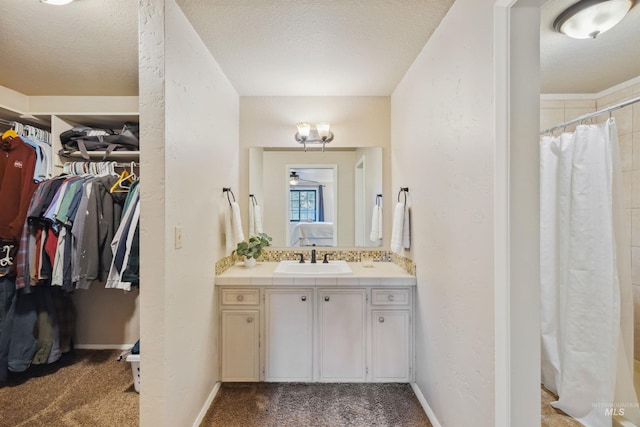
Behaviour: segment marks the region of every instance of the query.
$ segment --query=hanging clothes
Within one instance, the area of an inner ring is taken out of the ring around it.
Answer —
[[[36,162],[36,152],[20,138],[9,136],[0,141],[0,207],[0,240],[13,242],[14,246],[18,242],[31,198],[37,186],[33,179]]]
[[[16,277],[0,282],[0,297],[4,299],[0,312],[0,372],[0,380],[6,379],[7,371],[18,372],[26,370],[30,365],[51,363],[59,359],[63,353],[70,351],[76,316],[70,295],[75,289],[87,289],[95,281],[106,282],[114,256],[112,241],[120,225],[123,207],[134,196],[139,199],[138,190],[132,195],[127,193],[128,188],[119,185],[120,177],[107,167],[92,164],[81,170],[90,170],[100,175],[65,175],[44,181],[37,185],[28,205],[20,239],[20,247],[15,260]],[[134,222],[128,220],[129,225],[134,224],[131,235],[127,234],[127,249],[131,249],[139,215],[139,207]],[[122,271],[129,269],[128,252],[120,266]],[[135,182],[131,189],[137,188],[137,177]],[[137,272],[137,266],[131,266],[131,270]],[[118,184],[118,191],[111,191]]]
[[[626,331],[632,324],[632,302],[628,242],[624,239],[621,194],[621,171],[614,119],[610,119],[603,125],[580,125],[573,134],[566,133],[557,138],[543,137],[541,143],[541,246],[541,294],[543,381],[551,390],[556,389],[559,399],[551,405],[562,410],[588,427],[611,426],[611,414],[605,410],[617,402],[637,405],[632,379],[632,338]],[[638,417],[636,408],[625,407],[625,417]]]
[[[135,278],[137,271],[136,262],[139,266],[139,254],[137,259],[131,258],[134,239],[139,226],[140,202],[138,180],[131,185],[125,204],[121,222],[111,242],[111,248],[113,255],[110,268],[105,286],[108,288],[115,288],[130,291],[132,285],[136,283],[127,279]],[[124,274],[127,269],[130,271],[126,274]]]

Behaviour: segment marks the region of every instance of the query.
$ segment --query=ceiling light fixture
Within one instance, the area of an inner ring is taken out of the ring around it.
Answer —
[[[306,122],[301,122],[297,124],[297,131],[295,135],[295,140],[299,143],[304,144],[304,149],[306,152],[306,143],[322,143],[322,152],[325,148],[325,144],[330,142],[333,140],[334,136],[330,129],[330,123],[319,123],[312,129],[312,125]]]
[[[575,39],[581,39],[594,38],[612,28],[620,22],[631,8],[635,5],[636,0],[581,0],[563,11],[556,19],[553,24],[555,30]]]
[[[45,4],[52,5],[58,5],[58,6],[62,5],[66,5],[74,1],[75,0],[40,0],[40,2]]]
[[[290,174],[290,178],[289,183],[293,186],[298,185],[300,179],[296,172],[294,171],[293,170]]]

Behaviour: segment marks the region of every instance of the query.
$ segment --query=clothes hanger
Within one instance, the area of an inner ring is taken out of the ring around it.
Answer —
[[[137,175],[136,175],[134,170],[135,164],[135,163],[133,160],[130,165],[130,176],[132,181],[134,181],[138,179]]]
[[[9,140],[16,138],[19,136],[14,129],[9,129],[2,134],[2,141]]]
[[[110,190],[111,193],[124,193],[129,191],[131,185],[137,178],[135,174],[131,174],[125,169],[121,174],[117,181],[113,185]]]

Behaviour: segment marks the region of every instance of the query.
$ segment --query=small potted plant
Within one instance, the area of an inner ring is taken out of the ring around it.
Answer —
[[[272,238],[264,233],[259,233],[258,235],[250,237],[249,240],[238,243],[237,247],[234,253],[240,256],[245,256],[245,266],[252,267],[256,265],[256,260],[262,253],[263,248],[271,245]]]

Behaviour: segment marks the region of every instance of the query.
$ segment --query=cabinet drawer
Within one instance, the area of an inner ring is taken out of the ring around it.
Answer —
[[[221,302],[222,305],[259,305],[259,289],[222,289],[222,293]]]
[[[409,305],[410,299],[410,289],[372,289],[372,305],[389,306],[405,306]]]

